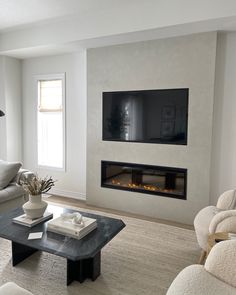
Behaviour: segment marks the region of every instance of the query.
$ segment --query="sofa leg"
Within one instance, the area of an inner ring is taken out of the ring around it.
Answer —
[[[202,250],[201,253],[199,260],[198,264],[199,262],[199,264],[203,264],[205,260],[206,256],[206,251]]]

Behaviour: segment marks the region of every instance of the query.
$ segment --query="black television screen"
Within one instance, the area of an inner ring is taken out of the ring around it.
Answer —
[[[103,140],[110,141],[120,141],[169,144],[175,144],[186,145],[187,143],[188,100],[188,95],[189,91],[186,87],[185,89],[170,89],[152,90],[130,91],[103,92]]]

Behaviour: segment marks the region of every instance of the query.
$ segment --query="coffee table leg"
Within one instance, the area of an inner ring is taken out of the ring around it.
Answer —
[[[82,284],[86,278],[90,278],[93,282],[100,275],[101,265],[101,251],[100,251],[92,258],[90,258],[77,261],[74,261],[67,259],[67,285],[71,284],[74,280],[78,281]]]
[[[37,250],[28,246],[23,245],[12,241],[12,265],[14,266],[16,265],[34,253],[38,251]]]

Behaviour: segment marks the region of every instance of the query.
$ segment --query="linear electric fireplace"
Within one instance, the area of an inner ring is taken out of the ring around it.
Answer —
[[[101,161],[101,171],[102,175],[101,180],[101,186],[114,189],[134,191],[136,192],[163,196],[180,199],[186,199],[187,175],[187,169],[182,168],[178,168],[159,166],[148,165],[127,163],[106,161]]]

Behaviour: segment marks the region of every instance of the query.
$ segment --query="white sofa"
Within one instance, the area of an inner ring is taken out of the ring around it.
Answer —
[[[5,284],[0,287],[0,295],[33,295],[32,293],[20,287],[14,283],[13,282],[9,282]]]
[[[219,243],[213,247],[206,261],[205,265],[192,265],[187,267],[179,273],[172,283],[167,292],[167,295],[236,295],[236,241],[224,241]]]
[[[0,214],[10,210],[23,205],[27,201],[28,197],[27,193],[24,190],[20,185],[20,181],[25,178],[31,177],[35,174],[24,169],[20,169],[22,163],[12,163],[0,160]]]
[[[219,198],[216,206],[209,206],[202,209],[196,216],[194,220],[194,226],[199,246],[205,251],[207,250],[207,242],[209,234],[212,234],[218,232],[231,232],[236,233],[236,190],[228,190],[222,194]]]

